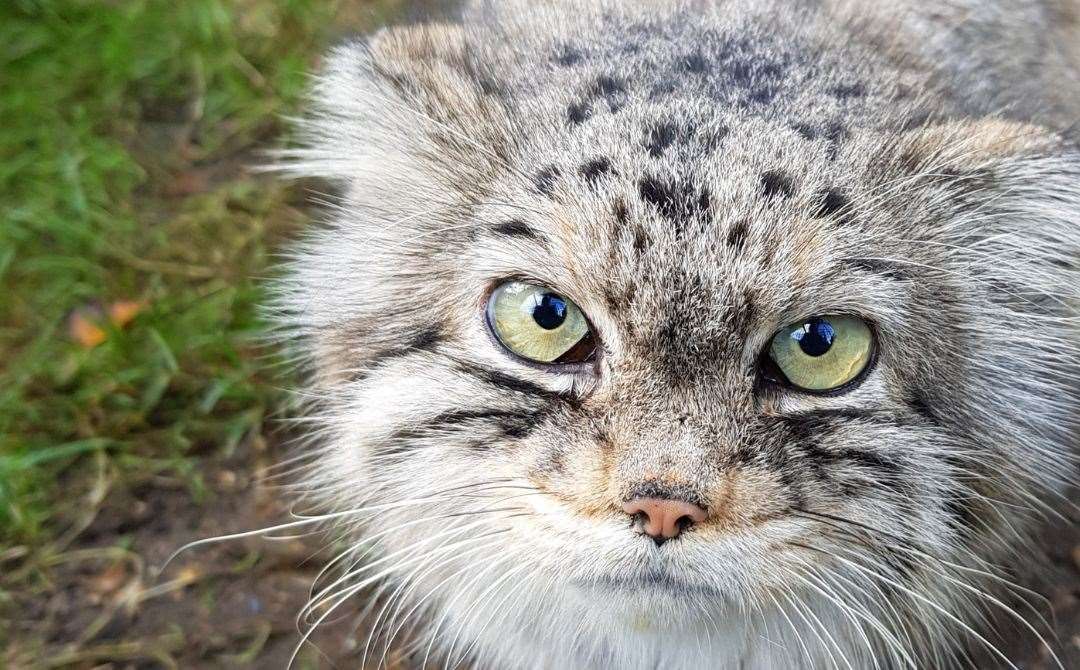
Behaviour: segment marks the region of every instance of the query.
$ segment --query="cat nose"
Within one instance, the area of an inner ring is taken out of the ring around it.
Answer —
[[[706,511],[699,506],[683,500],[649,497],[637,497],[625,503],[622,508],[627,514],[638,519],[643,533],[651,537],[658,546],[668,540],[676,537],[684,530],[693,524],[703,522],[707,517]]]

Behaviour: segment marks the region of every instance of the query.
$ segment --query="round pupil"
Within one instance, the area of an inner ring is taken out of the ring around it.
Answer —
[[[831,324],[823,319],[816,318],[811,320],[800,329],[794,331],[791,336],[798,341],[801,351],[809,356],[818,357],[828,352],[832,345],[835,338],[835,331]]]
[[[531,316],[538,325],[546,330],[553,330],[562,325],[566,318],[567,310],[567,305],[565,300],[554,294],[549,293],[543,295],[536,303]]]

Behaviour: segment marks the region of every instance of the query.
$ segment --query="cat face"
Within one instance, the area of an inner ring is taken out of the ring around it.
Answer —
[[[609,42],[639,49],[619,60],[598,33],[589,40],[440,28],[400,29],[336,52],[318,89],[305,147],[290,154],[295,173],[337,179],[345,188],[331,219],[297,255],[278,305],[286,331],[311,355],[320,443],[311,459],[305,490],[346,525],[354,542],[346,574],[323,594],[329,598],[381,586],[389,635],[423,615],[431,649],[507,662],[514,651],[536,647],[572,666],[587,658],[633,668],[644,656],[690,667],[708,657],[794,664],[840,653],[901,663],[942,655],[948,629],[963,631],[984,585],[970,567],[998,559],[1041,497],[1058,489],[1077,412],[1076,250],[1077,161],[1047,132],[1004,122],[926,121],[929,102],[900,101],[895,82],[833,63],[826,76],[768,43],[690,35],[679,43],[708,45],[690,56],[672,47],[671,25]],[[796,84],[827,102],[794,102]]]

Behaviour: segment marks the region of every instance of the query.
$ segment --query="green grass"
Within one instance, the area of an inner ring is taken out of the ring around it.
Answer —
[[[294,110],[337,7],[315,0],[169,0],[9,0],[0,4],[0,531],[0,546],[41,547],[73,521],[94,472],[116,478],[162,473],[181,477],[197,491],[200,458],[224,453],[263,431],[280,398],[256,340],[260,283],[275,245],[302,221],[297,190],[243,174],[242,166],[260,160],[254,148],[271,145],[281,132],[280,115]],[[146,307],[124,328],[111,328],[104,344],[87,349],[68,336],[69,315],[120,300],[142,301]]]

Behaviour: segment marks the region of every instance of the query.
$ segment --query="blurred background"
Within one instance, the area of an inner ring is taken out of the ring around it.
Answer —
[[[259,341],[261,292],[276,250],[313,218],[314,184],[277,182],[248,169],[264,160],[261,152],[288,142],[285,116],[296,112],[321,51],[332,42],[448,3],[411,0],[0,0],[0,668],[284,668],[299,639],[295,617],[327,552],[319,539],[233,541],[183,554],[163,575],[158,568],[172,551],[192,540],[271,525],[287,519],[287,502],[268,475],[287,456],[286,397],[290,374]],[[1063,649],[1080,652],[1076,534],[1054,535],[1048,545],[1061,575],[1048,588]],[[366,633],[345,617],[324,627],[298,656],[297,668],[355,667]],[[1036,645],[1019,639],[1013,645],[1025,668],[1050,667]]]
[[[309,219],[310,185],[277,182],[248,169],[265,160],[261,152],[287,141],[286,116],[297,111],[310,73],[327,44],[424,10],[429,3],[388,0],[1,0],[0,5],[0,668],[283,667],[298,640],[294,618],[320,565],[319,542],[236,542],[184,555],[161,577],[156,569],[170,552],[192,539],[265,526],[287,517],[280,495],[265,478],[269,467],[285,459],[284,392],[289,374],[259,342],[261,288],[276,250]],[[347,627],[329,627],[317,640],[329,658],[345,658],[356,641]],[[298,667],[331,667],[314,646],[301,652]]]

